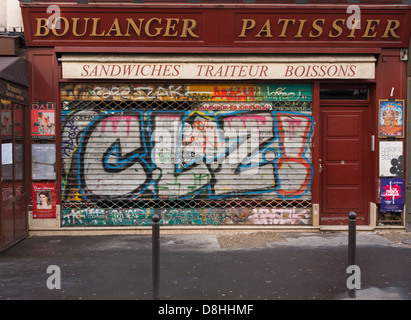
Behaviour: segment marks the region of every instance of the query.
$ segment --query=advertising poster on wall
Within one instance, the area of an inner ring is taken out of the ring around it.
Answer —
[[[403,115],[404,111],[404,100],[379,100],[379,138],[395,137],[400,138],[404,137],[404,119]]]
[[[403,141],[379,141],[379,177],[403,177]]]
[[[1,133],[3,137],[11,137],[12,135],[12,115],[11,111],[7,110],[1,110],[1,115],[0,113],[1,119]]]
[[[55,116],[56,104],[51,102],[45,103],[36,102],[31,104],[31,139],[55,139]]]
[[[48,144],[32,144],[31,148],[32,152],[32,180],[56,180],[56,143],[50,143]]]
[[[402,212],[404,204],[404,178],[381,178],[381,199],[380,212]]]
[[[1,111],[0,115],[1,129],[1,134],[3,138],[11,138],[14,130],[15,139],[19,139],[23,138],[23,113],[22,106],[18,104],[14,103],[12,108],[11,101],[1,100]],[[11,111],[13,107],[14,111]]]
[[[56,183],[33,183],[33,191],[32,195],[33,203],[33,219],[56,218]]]

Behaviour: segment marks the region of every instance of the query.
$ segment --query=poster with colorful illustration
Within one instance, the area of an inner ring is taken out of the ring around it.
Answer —
[[[10,101],[6,100],[0,99],[0,107],[1,111],[0,115],[1,129],[1,134],[3,138],[6,137],[11,137],[12,135],[12,127],[13,123],[12,114],[12,105]]]
[[[52,218],[56,218],[56,183],[33,183],[33,191],[32,195],[33,203],[33,219]]]
[[[393,137],[397,137],[401,138],[404,137],[404,100],[379,100],[379,138]]]
[[[380,212],[402,212],[404,204],[404,178],[381,178],[381,199]]]
[[[55,139],[55,116],[56,104],[48,102],[49,103],[43,103],[37,102],[31,104],[31,135],[32,139]]]

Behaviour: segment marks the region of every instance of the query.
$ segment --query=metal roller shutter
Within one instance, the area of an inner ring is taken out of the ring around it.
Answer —
[[[234,85],[167,85],[145,84],[62,84],[62,224],[66,226],[75,225],[149,225],[154,212],[160,213],[163,224],[311,224],[311,181],[312,177],[311,146],[313,130],[311,85],[276,85],[272,84]]]

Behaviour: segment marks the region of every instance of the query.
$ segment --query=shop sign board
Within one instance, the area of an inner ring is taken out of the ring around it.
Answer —
[[[303,56],[290,58],[284,57],[272,57],[268,59],[256,59],[250,56],[242,58],[225,58],[223,62],[219,62],[224,58],[217,56],[213,59],[205,59],[197,58],[198,61],[182,56],[178,62],[175,57],[166,59],[162,57],[156,57],[163,62],[154,61],[153,57],[121,56],[108,56],[99,58],[83,56],[62,57],[63,79],[81,79],[85,80],[102,79],[124,79],[137,80],[158,79],[162,80],[191,79],[214,80],[292,80],[337,79],[375,79],[375,58],[371,57],[347,56],[336,57],[320,56],[313,58]]]
[[[26,105],[27,103],[28,97],[27,88],[24,87],[10,82],[6,81],[0,79],[0,96],[4,99],[19,103]]]
[[[172,5],[156,8],[140,6],[115,6],[107,4],[104,10],[96,6],[80,6],[68,3],[59,3],[58,15],[49,13],[45,5],[21,3],[26,37],[28,46],[62,45],[67,44],[90,46],[107,46],[134,47],[138,44],[142,46],[183,47],[197,47],[224,48],[244,46],[266,48],[271,45],[285,47],[306,45],[309,43],[324,47],[345,45],[367,47],[383,44],[392,47],[408,47],[410,11],[399,8],[393,8],[388,11],[384,8],[361,7],[360,18],[347,11],[347,5],[338,8],[301,6],[273,6],[268,4],[264,7],[239,7],[235,5],[204,6],[200,7],[188,5],[184,7]]]

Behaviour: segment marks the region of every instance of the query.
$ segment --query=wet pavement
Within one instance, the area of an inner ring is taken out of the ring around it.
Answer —
[[[281,233],[281,241],[268,242],[263,246],[231,249],[223,247],[215,234],[160,235],[160,277],[159,296],[161,300],[334,300],[349,299],[347,286],[348,246],[348,236],[346,232],[331,233]],[[153,300],[152,279],[152,244],[150,235],[121,235],[117,236],[57,236],[28,238],[0,254],[0,300]],[[356,299],[387,300],[411,300],[411,245],[400,244],[370,232],[357,233],[356,263],[360,269],[360,289],[356,290]]]

